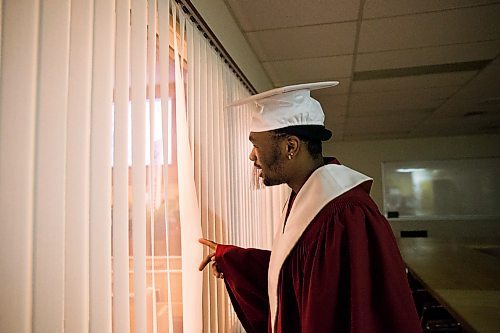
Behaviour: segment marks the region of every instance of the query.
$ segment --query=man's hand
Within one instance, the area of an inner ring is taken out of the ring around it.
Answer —
[[[199,271],[202,271],[208,263],[212,262],[211,267],[212,274],[216,277],[222,279],[224,276],[222,272],[219,269],[215,260],[215,252],[212,252],[205,257],[200,264],[199,269]],[[204,245],[209,247],[211,250],[215,251],[218,245],[218,244],[212,241],[205,239],[201,238],[203,239],[199,239],[199,242]]]

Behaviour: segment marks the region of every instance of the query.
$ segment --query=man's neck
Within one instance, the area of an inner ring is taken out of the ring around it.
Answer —
[[[295,174],[292,179],[287,182],[288,186],[296,193],[298,193],[302,187],[314,171],[325,164],[323,157],[311,160],[310,160],[299,168],[299,169]]]

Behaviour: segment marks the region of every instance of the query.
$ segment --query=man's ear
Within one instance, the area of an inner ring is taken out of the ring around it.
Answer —
[[[300,140],[297,136],[291,135],[289,136],[288,136],[286,141],[287,147],[287,154],[292,156],[297,155],[300,149]]]

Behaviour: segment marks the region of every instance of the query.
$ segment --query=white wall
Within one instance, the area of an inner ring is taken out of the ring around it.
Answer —
[[[340,142],[330,142],[324,145],[324,151],[325,155],[337,157],[341,163],[368,175],[374,179],[371,195],[380,208],[383,202],[382,177],[382,161],[399,161],[432,160],[489,157],[500,157],[500,135],[487,135],[444,137],[389,140]],[[500,238],[500,221],[492,220],[452,221],[391,221],[391,225],[399,235],[399,230],[414,230],[419,229],[428,230],[429,237],[450,238]]]
[[[271,89],[273,86],[268,76],[264,70],[253,50],[249,45],[225,4],[223,0],[191,0],[192,3],[229,54],[248,79],[259,92]]]

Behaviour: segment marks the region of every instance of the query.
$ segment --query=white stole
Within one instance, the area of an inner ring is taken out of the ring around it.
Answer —
[[[285,227],[286,207],[280,225],[274,239],[270,260],[268,276],[268,295],[269,299],[272,330],[274,333],[277,312],[278,300],[277,289],[279,276],[282,265],[308,225],[327,203],[351,189],[367,181],[371,181],[371,178],[347,167],[342,165],[333,164],[329,164],[316,169],[313,173],[302,187],[296,197],[290,211]]]

